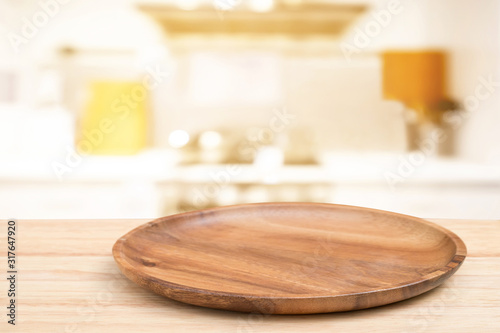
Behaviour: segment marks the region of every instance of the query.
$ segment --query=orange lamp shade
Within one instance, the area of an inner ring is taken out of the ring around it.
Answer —
[[[402,101],[407,107],[422,113],[426,113],[432,110],[436,104],[443,100],[446,95],[446,57],[445,53],[438,51],[387,51],[382,54],[383,64],[383,90],[384,98]]]
[[[138,82],[104,81],[96,81],[91,84],[89,100],[81,122],[81,131],[76,143],[78,151],[85,154],[108,155],[125,155],[137,153],[146,146],[147,130],[147,101],[148,93],[144,86]]]

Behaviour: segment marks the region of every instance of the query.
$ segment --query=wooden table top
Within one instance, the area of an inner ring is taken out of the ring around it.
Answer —
[[[249,314],[209,309],[180,303],[149,292],[132,283],[121,274],[111,255],[112,246],[117,239],[131,229],[148,221],[143,219],[123,220],[18,220],[17,239],[18,292],[17,297],[18,309],[15,327],[8,325],[5,307],[7,303],[6,292],[8,288],[6,279],[2,279],[0,291],[3,311],[0,327],[1,332],[213,332],[342,332],[347,331],[376,332],[500,332],[500,221],[470,220],[430,220],[453,231],[464,240],[468,249],[468,257],[458,272],[441,286],[420,296],[401,302],[371,309],[340,313],[289,316]],[[7,222],[3,221],[4,230],[0,243],[4,276],[7,263],[5,256]]]

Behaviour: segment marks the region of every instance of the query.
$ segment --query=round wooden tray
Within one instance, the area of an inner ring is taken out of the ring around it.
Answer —
[[[219,309],[274,314],[304,314],[354,310],[378,306],[403,300],[423,293],[441,284],[457,270],[466,257],[466,248],[461,239],[447,229],[418,218],[378,210],[340,205],[308,203],[265,203],[222,207],[179,214],[158,219],[134,229],[116,242],[113,248],[113,255],[122,272],[134,282],[154,292],[182,302]]]

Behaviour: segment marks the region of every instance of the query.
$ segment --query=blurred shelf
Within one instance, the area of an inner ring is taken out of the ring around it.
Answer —
[[[246,6],[245,2],[215,2],[199,6],[194,10],[182,9],[175,5],[148,3],[139,4],[139,8],[158,22],[170,36],[174,35],[201,34],[233,35],[238,34],[267,36],[272,35],[309,36],[321,36],[338,37],[349,25],[366,12],[368,6],[361,4],[338,3],[340,4],[311,1],[289,4],[282,2],[276,3],[273,8],[265,11],[256,11]]]

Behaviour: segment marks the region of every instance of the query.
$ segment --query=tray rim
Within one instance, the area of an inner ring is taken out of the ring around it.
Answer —
[[[463,240],[451,231],[437,224],[418,217],[382,210],[357,206],[339,204],[306,202],[264,202],[223,206],[180,213],[154,219],[131,230],[117,240],[112,249],[113,256],[123,274],[132,281],[151,290],[151,287],[145,287],[149,283],[158,284],[167,289],[195,294],[211,295],[226,298],[239,298],[265,300],[298,300],[339,298],[389,292],[411,286],[421,285],[436,280],[443,279],[436,285],[428,288],[417,294],[403,299],[411,298],[434,288],[443,282],[459,268],[467,256],[467,249]],[[427,274],[414,281],[405,282],[386,288],[382,288],[354,293],[319,295],[310,294],[305,296],[297,295],[286,295],[268,296],[220,291],[187,286],[156,278],[134,268],[121,253],[121,249],[129,236],[139,231],[155,224],[162,223],[171,219],[196,215],[201,211],[206,212],[221,211],[262,205],[267,206],[319,206],[329,208],[339,207],[346,209],[354,209],[386,214],[419,222],[444,233],[454,242],[456,249],[455,253],[447,264],[434,271]]]

